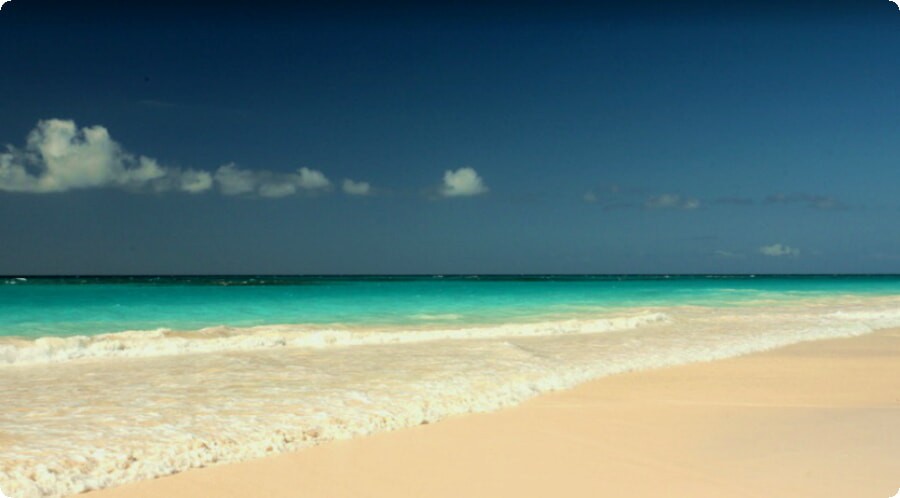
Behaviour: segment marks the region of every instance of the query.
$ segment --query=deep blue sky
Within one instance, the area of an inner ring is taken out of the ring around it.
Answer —
[[[900,272],[900,9],[887,0],[835,2],[614,2],[559,8],[537,3],[423,7],[399,2],[374,6],[346,3],[288,5],[264,2],[181,5],[163,2],[153,5],[13,0],[0,10],[0,143],[6,156],[0,155],[0,274],[195,273],[505,273]],[[86,183],[72,172],[84,163],[81,128],[100,126],[109,134],[90,150],[115,158],[119,173]],[[47,176],[48,160],[25,140],[43,121],[46,132],[75,125],[74,142],[57,159],[56,177]],[[227,163],[252,178],[252,191],[230,193],[214,172]],[[138,157],[152,158],[160,169],[152,181],[122,180],[140,165]],[[481,181],[454,189],[443,184],[446,173],[470,167]],[[189,194],[178,180],[186,170],[209,176]],[[350,195],[342,190],[343,179],[369,183],[368,195]],[[319,172],[329,179],[328,187],[312,178]],[[314,176],[299,181],[298,167]]]

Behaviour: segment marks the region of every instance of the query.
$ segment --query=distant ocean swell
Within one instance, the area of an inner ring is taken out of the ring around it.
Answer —
[[[457,414],[496,410],[548,391],[567,388],[584,381],[617,373],[726,358],[809,340],[854,336],[900,325],[900,298],[893,296],[855,296],[843,295],[732,307],[677,306],[634,310],[593,318],[450,329],[394,330],[329,329],[299,330],[284,326],[237,329],[218,328],[197,332],[128,332],[95,337],[42,339],[10,346],[18,363],[0,367],[0,393],[6,404],[0,416],[0,488],[15,497],[54,497],[146,479],[216,463],[240,461],[293,450],[324,442],[432,422]],[[64,361],[80,356],[94,361]]]

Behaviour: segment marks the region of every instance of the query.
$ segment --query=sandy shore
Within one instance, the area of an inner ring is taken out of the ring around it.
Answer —
[[[505,411],[454,418],[434,424],[348,441],[335,442],[298,452],[255,461],[207,468],[85,495],[91,498],[136,497],[410,497],[687,497],[796,497],[889,498],[900,488],[900,329],[854,338],[808,343],[736,359],[615,376],[590,382],[573,390],[546,395]]]

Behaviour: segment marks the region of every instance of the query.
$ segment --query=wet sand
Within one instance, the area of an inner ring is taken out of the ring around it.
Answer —
[[[266,459],[193,470],[176,475],[81,495],[91,498],[182,497],[411,497],[655,497],[862,497],[889,498],[900,488],[900,330],[895,329],[855,338],[813,342],[728,360],[619,375],[595,380],[571,390],[547,394],[505,411],[452,418],[438,423],[346,441],[339,441]]]

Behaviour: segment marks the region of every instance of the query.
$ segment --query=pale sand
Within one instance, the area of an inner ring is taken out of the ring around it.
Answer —
[[[202,469],[86,495],[92,498],[135,497],[413,497],[484,498],[521,497],[797,497],[888,498],[900,488],[900,329],[854,338],[809,343],[735,359],[603,378],[568,391],[549,394],[504,411],[453,418],[440,423],[321,446],[261,460]]]

